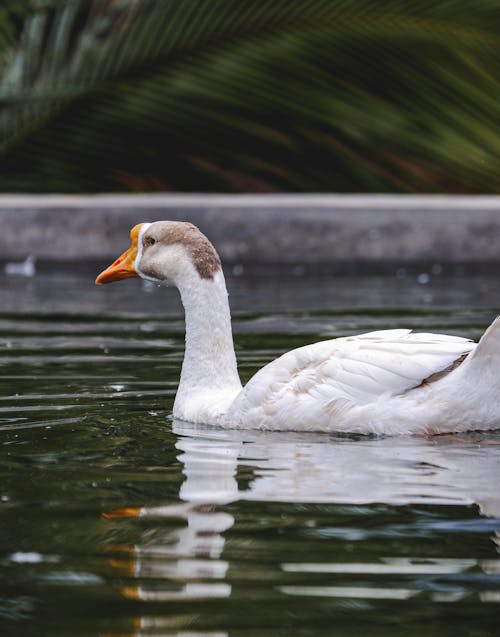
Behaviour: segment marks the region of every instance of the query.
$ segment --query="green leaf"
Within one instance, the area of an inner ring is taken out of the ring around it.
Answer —
[[[6,4],[0,12],[0,191],[65,191],[143,190],[499,192],[500,142],[497,133],[500,120],[500,9],[494,0],[477,0],[473,13],[465,0],[441,2],[294,0],[162,0],[49,0]]]

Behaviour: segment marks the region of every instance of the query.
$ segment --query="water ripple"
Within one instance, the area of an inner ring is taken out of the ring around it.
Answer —
[[[403,624],[409,633],[420,634],[423,625],[430,637],[469,630],[480,637],[496,634],[500,599],[500,433],[489,432],[425,439],[227,431],[172,421],[170,416],[183,354],[183,319],[177,306],[165,317],[165,304],[157,290],[147,294],[148,309],[137,286],[138,308],[130,313],[130,292],[119,286],[106,293],[69,282],[35,280],[29,282],[30,297],[9,284],[0,318],[0,536],[0,612],[14,628],[10,634],[63,636],[75,632],[94,634],[223,636],[243,634],[283,637],[293,635],[363,632],[399,637]],[[477,338],[492,317],[493,297],[474,281],[430,281],[425,290],[435,301],[424,300],[422,285],[408,289],[399,281],[352,280],[263,279],[250,284],[230,281],[240,373],[245,380],[266,362],[293,347],[324,338],[389,327],[406,327],[455,333]],[[78,310],[76,300],[88,298],[92,299]]]

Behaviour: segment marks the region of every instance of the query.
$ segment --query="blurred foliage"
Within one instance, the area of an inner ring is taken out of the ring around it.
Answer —
[[[172,190],[189,191],[500,192],[500,15],[499,0],[380,1],[347,0],[4,0],[0,12],[0,190],[25,192],[130,191]]]

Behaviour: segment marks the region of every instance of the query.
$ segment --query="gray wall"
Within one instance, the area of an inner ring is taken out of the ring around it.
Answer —
[[[129,230],[135,223],[164,219],[192,221],[211,239],[225,261],[249,263],[323,263],[354,260],[373,261],[420,261],[425,260],[461,262],[496,261],[500,260],[500,197],[482,196],[384,196],[318,195],[105,195],[71,196],[62,195],[0,196],[0,257],[2,261],[24,259],[29,253],[40,259],[69,261],[113,259],[127,247]]]

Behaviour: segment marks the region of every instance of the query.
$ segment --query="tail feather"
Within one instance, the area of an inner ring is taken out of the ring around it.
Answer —
[[[500,316],[498,315],[491,325],[487,329],[481,338],[477,346],[473,352],[469,357],[470,362],[476,361],[480,358],[487,357],[498,357],[498,361],[500,365]]]

